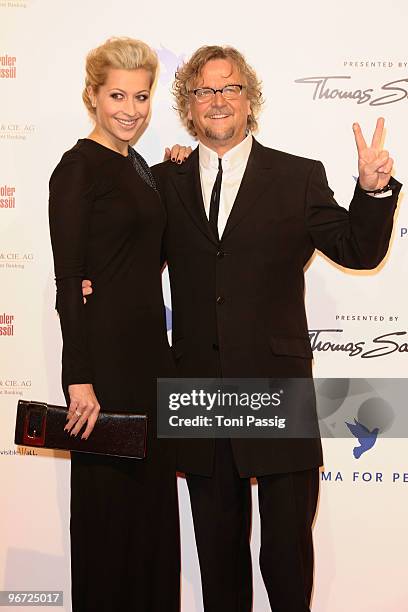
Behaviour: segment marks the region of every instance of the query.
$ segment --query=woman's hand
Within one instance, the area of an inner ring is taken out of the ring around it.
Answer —
[[[179,145],[180,144],[174,144],[171,149],[167,147],[165,149],[165,153],[163,161],[171,160],[173,162],[180,164],[184,162],[188,158],[192,151],[192,149],[189,145],[188,147]]]
[[[68,390],[70,398],[70,404],[67,416],[67,422],[65,430],[76,436],[82,428],[87,421],[86,428],[80,439],[87,439],[91,433],[97,420],[100,410],[100,406],[94,392],[92,384],[74,384],[69,386]]]
[[[84,279],[82,282],[82,289],[83,301],[85,305],[87,303],[86,296],[93,294],[92,283],[90,280]]]

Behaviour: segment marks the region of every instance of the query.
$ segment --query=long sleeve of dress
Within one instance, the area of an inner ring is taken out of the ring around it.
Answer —
[[[49,217],[51,240],[53,253],[57,293],[57,309],[60,319],[63,341],[63,359],[66,384],[92,383],[92,370],[88,352],[86,331],[85,308],[83,301],[81,284],[85,275],[87,246],[89,242],[89,228],[93,197],[93,177],[83,155],[77,151],[70,151],[64,155],[50,178]]]

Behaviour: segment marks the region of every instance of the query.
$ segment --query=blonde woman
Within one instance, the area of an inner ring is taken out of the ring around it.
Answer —
[[[157,71],[157,55],[143,42],[127,38],[114,38],[90,52],[86,64],[86,79],[83,100],[95,124],[90,136],[80,140],[63,155],[50,180],[50,225],[57,289],[57,308],[60,316],[63,339],[62,377],[64,391],[69,408],[66,429],[73,435],[91,436],[101,405],[104,411],[125,411],[148,414],[149,420],[146,460],[136,460],[72,452],[71,475],[71,555],[73,612],[132,610],[139,612],[176,612],[179,608],[179,536],[174,452],[168,441],[156,439],[156,377],[173,375],[173,365],[167,339],[161,286],[160,253],[166,215],[147,163],[130,145],[144,128],[149,114],[151,90]],[[91,277],[94,290],[85,307],[82,300],[81,281]],[[182,148],[178,155],[182,159],[189,152]]]

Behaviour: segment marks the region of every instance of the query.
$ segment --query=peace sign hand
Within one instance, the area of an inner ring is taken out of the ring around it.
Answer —
[[[381,144],[384,131],[384,118],[380,117],[377,121],[371,144],[371,146],[367,146],[360,127],[358,123],[354,123],[353,128],[358,154],[359,182],[362,189],[368,191],[373,191],[385,187],[388,183],[390,179],[393,164],[393,160],[389,156],[389,152],[381,149]]]

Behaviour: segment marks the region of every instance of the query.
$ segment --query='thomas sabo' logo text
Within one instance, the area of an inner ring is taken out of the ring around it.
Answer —
[[[370,106],[380,106],[399,102],[408,98],[408,77],[388,82],[378,87],[371,87],[363,89],[358,87],[353,87],[349,81],[352,77],[348,75],[325,75],[323,76],[313,76],[296,79],[294,82],[298,84],[305,84],[311,86],[312,96],[313,100],[318,101],[338,100],[349,101],[353,101],[360,105],[367,104]]]
[[[317,329],[313,330],[309,330],[309,335],[312,351],[317,352],[333,352],[344,353],[351,357],[369,358],[382,357],[396,352],[401,353],[408,353],[408,343],[404,337],[407,335],[408,331],[397,331],[380,335],[375,337],[371,341],[361,340],[342,340],[337,341],[332,339],[333,334],[343,334],[343,329]],[[327,337],[328,333],[331,337],[330,341]]]

